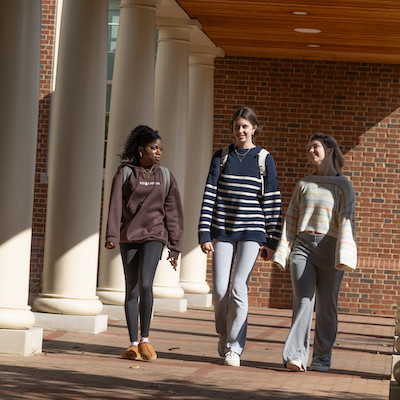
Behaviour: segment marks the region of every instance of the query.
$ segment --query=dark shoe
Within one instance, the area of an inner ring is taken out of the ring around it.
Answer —
[[[330,366],[325,364],[315,363],[311,363],[310,367],[309,368],[310,371],[327,372],[330,370]]]
[[[150,342],[141,342],[143,343],[139,343],[138,349],[141,356],[143,360],[153,360],[157,358],[157,355],[152,346]]]
[[[125,359],[136,360],[141,359],[138,348],[137,346],[130,346],[129,348],[124,351],[121,355],[121,358]]]

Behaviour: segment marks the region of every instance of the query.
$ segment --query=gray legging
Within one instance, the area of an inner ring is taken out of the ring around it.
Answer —
[[[216,329],[217,333],[226,335],[228,348],[240,355],[244,349],[247,331],[248,299],[248,282],[260,249],[260,243],[252,241],[228,242],[214,240],[214,247],[215,252],[213,258],[213,301],[214,305]],[[229,293],[231,273],[232,275],[231,291]],[[236,262],[234,267],[235,255],[236,257]]]
[[[331,355],[337,332],[337,299],[344,272],[335,268],[335,255],[337,239],[327,235],[302,232],[297,235],[289,259],[293,290],[293,308],[292,325],[283,349],[283,361],[285,365],[288,360],[299,359],[306,370],[309,355],[310,335],[314,305],[316,300],[316,316],[314,345],[312,362],[329,366],[331,362]]]
[[[152,241],[140,244],[136,243],[121,243],[120,248],[124,270],[126,287],[125,308],[125,313],[130,339],[132,342],[138,340],[138,320],[140,312],[140,328],[142,337],[148,337],[153,305],[153,293],[152,286],[159,259],[160,260],[163,247],[163,242]]]

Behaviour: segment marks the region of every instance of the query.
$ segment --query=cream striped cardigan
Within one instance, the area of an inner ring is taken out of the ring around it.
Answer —
[[[352,185],[348,179],[343,176],[328,176],[310,175],[298,181],[294,191],[286,214],[281,238],[272,261],[277,264],[283,270],[285,269],[293,243],[297,234],[305,231],[325,234],[337,238],[335,266],[339,270],[355,270],[357,259],[355,220],[355,194]]]

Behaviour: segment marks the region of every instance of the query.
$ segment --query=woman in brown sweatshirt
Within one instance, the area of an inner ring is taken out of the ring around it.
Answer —
[[[123,152],[120,157],[122,162],[114,177],[111,192],[105,246],[110,250],[119,244],[123,263],[126,285],[125,312],[131,344],[122,354],[121,358],[150,360],[158,358],[149,340],[149,330],[153,305],[153,295],[152,286],[156,270],[164,244],[168,247],[170,264],[176,269],[178,257],[182,249],[183,229],[183,214],[179,190],[175,179],[168,169],[158,165],[163,151],[161,136],[157,132],[147,126],[139,125],[131,132],[125,143]],[[138,340],[138,321],[140,317],[141,341]]]

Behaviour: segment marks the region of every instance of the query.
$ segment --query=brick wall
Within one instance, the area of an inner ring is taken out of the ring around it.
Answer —
[[[344,173],[353,183],[357,198],[358,270],[345,274],[340,293],[339,308],[341,312],[392,315],[400,299],[398,288],[399,283],[400,237],[400,132],[399,128],[400,86],[400,65],[311,61],[240,58],[216,59],[215,80],[215,91],[214,150],[233,141],[229,125],[230,119],[236,107],[246,105],[255,110],[263,127],[263,134],[255,141],[269,150],[275,159],[283,201],[283,209],[286,210],[295,182],[310,171],[306,155],[306,147],[309,136],[317,131],[332,135],[337,139],[345,155],[346,161]],[[282,273],[267,262],[260,261],[256,263],[250,282],[249,297],[250,305],[291,308],[291,285],[289,272]],[[211,283],[209,266],[207,279]]]
[[[41,19],[41,51],[40,74],[39,99],[39,111],[36,164],[34,194],[32,235],[31,258],[30,291],[30,300],[40,292],[40,280],[43,267],[44,239],[45,231],[47,196],[47,166],[48,138],[50,118],[50,99],[53,71],[54,44],[55,36],[56,4],[56,0],[41,0],[41,7],[42,12]]]

